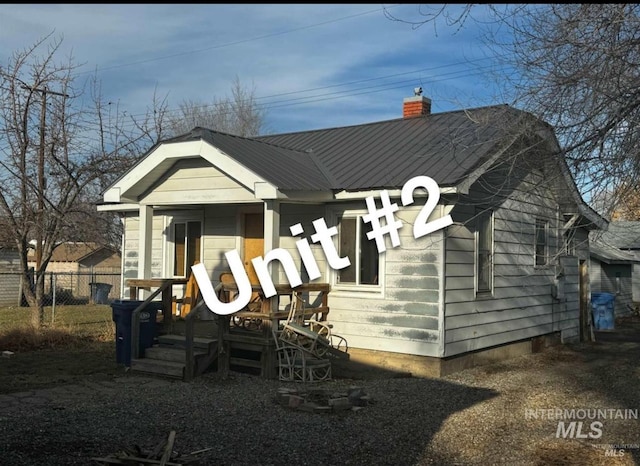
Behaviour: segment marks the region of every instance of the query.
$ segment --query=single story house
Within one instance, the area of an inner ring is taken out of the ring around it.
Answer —
[[[589,308],[589,231],[606,227],[606,221],[582,201],[565,163],[552,127],[530,114],[504,104],[431,114],[431,100],[420,94],[403,100],[402,118],[358,125],[247,138],[201,128],[158,143],[105,191],[100,210],[119,212],[124,222],[123,269],[124,278],[185,277],[195,260],[204,264],[214,285],[223,271],[229,270],[226,253],[236,251],[248,268],[252,259],[279,248],[294,257],[299,275],[331,284],[329,318],[335,332],[348,340],[351,360],[424,376],[437,376],[488,360],[534,350],[549,341],[576,341],[586,334]],[[398,210],[387,207],[387,223],[394,225],[382,246],[367,234],[375,224],[372,199],[379,210],[385,194]],[[306,239],[318,270],[303,262],[297,246]],[[275,260],[271,268],[273,282],[287,283],[289,278]],[[322,220],[332,245],[318,239]]]
[[[53,278],[55,274],[55,285],[59,291],[64,290],[74,298],[92,296],[92,283],[105,283],[109,285],[109,295],[113,297],[119,297],[120,295],[122,261],[120,252],[110,247],[91,242],[64,242],[55,248],[46,270],[48,276],[45,282],[45,293],[50,292],[53,284]],[[29,267],[36,267],[35,250],[32,250],[27,258]]]

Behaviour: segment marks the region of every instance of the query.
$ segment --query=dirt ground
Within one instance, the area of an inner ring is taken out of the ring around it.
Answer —
[[[101,380],[0,395],[0,465],[91,465],[93,457],[104,457],[128,446],[154,447],[171,429],[177,432],[176,448],[183,453],[211,447],[200,465],[284,465],[384,465],[395,466],[416,465],[509,465],[527,466],[640,465],[640,421],[632,416],[640,411],[640,318],[619,320],[614,331],[597,333],[595,342],[558,346],[538,353],[464,371],[439,379],[398,378],[383,373],[322,383],[330,391],[360,385],[373,401],[361,411],[327,415],[292,410],[275,402],[277,391],[288,384],[237,373],[222,381],[214,372],[188,383],[122,374],[105,381]]]

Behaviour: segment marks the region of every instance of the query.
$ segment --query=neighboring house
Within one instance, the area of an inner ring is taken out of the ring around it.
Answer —
[[[636,221],[615,221],[610,223],[606,231],[593,233],[592,237],[599,238],[609,245],[627,253],[632,255],[636,261],[633,265],[632,276],[632,298],[634,302],[640,302],[640,222]]]
[[[94,243],[74,242],[67,242],[61,244],[54,249],[51,259],[47,265],[48,279],[45,286],[46,292],[50,291],[53,282],[52,278],[55,274],[56,288],[71,293],[73,297],[91,297],[91,283],[96,282],[100,283],[105,282],[111,285],[110,296],[120,297],[120,274],[122,262],[120,253],[114,249]],[[33,268],[36,264],[34,251],[28,255],[28,265]]]
[[[590,280],[592,293],[602,292],[611,294],[615,297],[614,304],[614,316],[626,315],[631,312],[628,306],[633,306],[632,281],[634,267],[638,265],[639,261],[633,254],[621,250],[606,243],[603,238],[591,239],[591,261]]]
[[[404,100],[403,118],[352,126],[250,138],[244,138],[200,128],[158,144],[106,191],[100,210],[120,212],[124,221],[123,272],[125,278],[184,277],[194,260],[204,263],[215,285],[221,272],[229,269],[225,253],[236,250],[246,263],[279,247],[292,254],[302,276],[307,275],[295,242],[307,238],[322,277],[314,281],[331,283],[329,319],[336,333],[348,339],[351,359],[423,375],[439,375],[496,357],[528,352],[550,340],[575,341],[585,334],[589,305],[589,231],[606,227],[606,222],[583,202],[561,157],[553,128],[529,114],[505,105],[430,114],[431,100],[419,95]],[[367,239],[367,197],[373,197],[379,206],[384,189],[399,207],[394,217],[402,222],[396,247],[387,239],[386,252],[379,253],[374,240]],[[351,265],[346,268],[331,267],[323,246],[311,240],[318,218],[337,229],[331,239],[339,257],[349,257]],[[437,182],[436,189],[413,189],[406,188],[414,201],[400,201],[403,187],[417,176],[428,176]],[[439,219],[449,214],[454,224],[414,238],[414,228]],[[281,266],[276,266],[273,281],[288,282]],[[290,227],[300,223],[304,231],[292,233]]]

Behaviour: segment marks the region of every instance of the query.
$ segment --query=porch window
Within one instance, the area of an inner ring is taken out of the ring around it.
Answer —
[[[201,241],[201,221],[189,221],[187,222],[178,222],[174,223],[174,260],[173,275],[177,277],[188,277],[191,273],[191,267],[195,261],[200,261]]]
[[[542,266],[547,265],[548,261],[548,222],[542,219],[536,219],[534,237],[535,235],[535,245],[534,256],[535,254],[534,262],[535,266]]]
[[[478,293],[486,293],[491,292],[493,283],[493,232],[492,211],[483,211],[477,214],[476,262],[477,290]]]
[[[367,230],[360,215],[354,216],[344,216],[339,223],[339,251],[340,257],[348,257],[350,261],[350,266],[337,271],[337,281],[341,284],[368,285],[379,285],[379,269],[380,265],[379,260],[379,255],[375,240],[369,240],[366,235]]]

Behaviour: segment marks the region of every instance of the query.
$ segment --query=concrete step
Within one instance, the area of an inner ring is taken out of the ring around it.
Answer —
[[[145,349],[144,355],[144,359],[150,359],[185,363],[185,350],[183,347],[169,346],[156,346],[158,345]],[[200,350],[194,350],[194,356],[196,357],[208,354],[204,351]]]
[[[185,344],[185,335],[169,334],[166,335],[162,335],[158,337],[158,343],[165,346],[172,345],[184,348]],[[217,340],[208,338],[198,337],[194,337],[193,342],[194,348],[204,349],[202,350],[208,351],[213,348],[212,346],[217,344]]]
[[[139,359],[134,358],[131,362],[131,371],[142,373],[158,375],[182,379],[183,378],[185,365],[182,363],[145,358]]]

